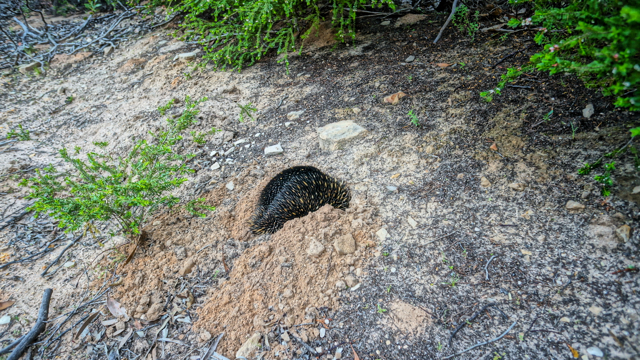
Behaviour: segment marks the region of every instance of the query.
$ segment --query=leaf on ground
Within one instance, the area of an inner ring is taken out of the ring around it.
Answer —
[[[100,315],[100,311],[96,311],[87,318],[80,328],[79,328],[74,337],[74,339],[77,339],[82,333],[90,324],[92,322]]]
[[[497,145],[496,143],[493,143],[490,147],[491,150],[496,151],[498,150]]]
[[[121,316],[127,317],[126,310],[115,300],[109,297],[107,297],[107,307],[111,313],[111,314],[117,318]]]
[[[566,344],[569,348],[572,353],[572,354],[574,358],[578,358],[579,356],[579,355],[578,351],[574,349],[571,345],[567,344]]]
[[[4,302],[0,302],[0,311],[4,310],[8,308],[14,304],[16,302],[14,301],[2,301]]]
[[[451,64],[445,63],[437,63],[436,65],[441,68],[445,68],[451,66]]]
[[[0,253],[0,263],[8,262],[11,255],[9,254],[11,253]]]
[[[352,345],[350,345],[353,353],[354,360],[360,360],[358,355],[355,351]]]
[[[394,179],[400,176],[400,173],[397,173],[393,175],[392,174],[391,179]]]

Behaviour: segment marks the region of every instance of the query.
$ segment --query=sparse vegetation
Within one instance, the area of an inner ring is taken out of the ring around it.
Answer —
[[[254,107],[251,102],[245,105],[238,104],[239,109],[240,107],[239,122],[243,122],[248,119],[255,121],[255,120],[252,114],[253,113],[257,112],[257,108]]]
[[[36,171],[36,176],[22,181],[20,185],[31,187],[31,192],[28,197],[37,201],[28,209],[35,211],[36,215],[47,214],[59,221],[59,227],[71,232],[87,226],[94,228],[96,222],[114,221],[123,233],[130,236],[139,234],[148,216],[161,207],[172,208],[180,203],[182,199],[170,194],[188,179],[183,176],[193,171],[187,167],[187,161],[195,155],[188,154],[184,155],[175,152],[183,139],[181,134],[185,129],[197,123],[195,117],[198,113],[196,106],[207,98],[193,101],[187,96],[185,100],[185,108],[181,116],[167,119],[168,125],[165,130],[152,135],[152,140],[138,139],[126,157],[118,157],[102,152],[88,152],[85,159],[79,157],[73,158],[65,148],[59,151],[62,159],[72,166],[72,170],[61,172],[52,165]],[[193,214],[204,217],[203,210],[215,210],[204,204],[204,199],[196,199],[186,203],[185,208]],[[95,146],[101,150],[108,145],[104,142],[95,142]],[[166,110],[170,107],[164,106],[158,111]]]
[[[18,126],[18,131],[15,130],[17,129],[12,129],[7,133],[6,138],[8,139],[17,138],[17,140],[22,141],[26,141],[31,140],[30,133],[29,129],[24,129],[21,123]]]

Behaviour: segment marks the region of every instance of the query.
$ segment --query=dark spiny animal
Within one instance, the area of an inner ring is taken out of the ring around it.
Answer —
[[[251,229],[254,234],[273,233],[283,227],[284,223],[292,219],[305,216],[309,213],[317,210],[325,204],[329,204],[338,209],[344,210],[349,207],[350,194],[346,185],[310,166],[298,166],[284,170],[272,179],[263,190],[260,196],[255,213],[252,219]]]

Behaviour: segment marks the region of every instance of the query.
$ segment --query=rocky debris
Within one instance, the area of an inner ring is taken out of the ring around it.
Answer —
[[[174,252],[178,260],[182,260],[186,258],[187,257],[187,253],[185,247],[180,246],[175,248]]]
[[[150,322],[158,320],[162,315],[163,303],[153,303],[149,308],[145,315],[146,316],[146,320]]]
[[[346,289],[346,283],[344,281],[340,280],[339,279],[336,283],[336,287],[338,290],[342,290]]]
[[[192,61],[196,59],[197,55],[198,52],[196,51],[194,52],[182,53],[175,56],[173,60],[178,60],[183,62]]]
[[[398,189],[398,187],[389,185],[390,186],[386,186],[386,189],[390,192],[396,192]]]
[[[524,191],[527,185],[523,183],[512,183],[508,185],[508,186],[515,191]]]
[[[572,200],[569,200],[566,204],[565,206],[567,210],[574,211],[579,211],[585,209],[585,205],[582,204]]]
[[[587,118],[588,119],[596,112],[592,103],[589,103],[582,111],[583,117]]]
[[[11,316],[7,315],[0,317],[0,325],[5,325],[10,323],[11,321]]]
[[[301,115],[306,111],[304,110],[301,110],[297,111],[289,112],[286,116],[288,120],[295,120],[299,119]]]
[[[56,54],[50,63],[51,67],[55,69],[60,68],[65,68],[70,65],[83,61],[94,54],[91,52],[79,52],[73,55],[61,54]]]
[[[71,268],[75,266],[77,264],[73,261],[67,261],[69,262],[65,262],[64,265],[65,268]]]
[[[228,191],[233,191],[235,187],[233,182],[231,181],[229,182],[225,185],[226,189],[230,190]]]
[[[220,168],[221,167],[219,163],[217,162],[216,162],[211,166],[211,170],[216,170]]]
[[[419,22],[427,18],[427,16],[423,14],[406,14],[398,19],[395,24],[394,27],[399,27],[405,25],[411,25]]]
[[[391,22],[392,21],[386,20],[382,22],[381,21],[380,25],[385,26],[387,26],[391,24]]]
[[[320,256],[325,249],[324,245],[315,239],[312,239],[310,243],[308,248],[307,253],[310,257],[316,257]]]
[[[208,331],[204,330],[205,331],[200,332],[199,336],[199,340],[202,342],[206,342],[210,340],[212,337],[212,336]]]
[[[236,358],[242,358],[251,359],[255,358],[256,351],[260,349],[261,345],[262,333],[256,332],[246,341],[236,353]]]
[[[400,99],[406,96],[407,95],[403,92],[401,91],[394,94],[388,96],[383,99],[383,100],[385,103],[389,103],[393,105],[397,105],[399,103]]]
[[[631,227],[627,225],[623,225],[616,230],[616,234],[621,241],[625,242],[629,241],[629,240],[631,236]]]
[[[481,177],[481,183],[480,183],[482,187],[489,187],[491,186],[491,182],[485,177]]]
[[[190,273],[195,265],[196,264],[194,259],[192,258],[188,258],[190,259],[187,259],[182,267],[179,272],[180,276],[184,277],[185,276]]]
[[[355,240],[351,234],[346,234],[335,239],[334,243],[334,247],[338,253],[338,254],[342,255],[351,254],[356,251],[356,245]]]
[[[108,46],[106,47],[105,47],[103,51],[105,57],[106,56],[107,56],[111,54],[112,52],[113,54],[114,48],[112,46]]]
[[[281,336],[282,340],[286,342],[290,342],[291,340],[287,331],[286,331],[281,334]]]
[[[278,144],[266,147],[265,147],[264,151],[264,155],[267,156],[272,156],[282,154],[284,151],[280,143],[278,143]]]
[[[589,311],[593,313],[594,315],[598,316],[603,310],[603,308],[596,306],[591,306],[589,309]]]
[[[632,194],[636,194],[640,193],[640,186],[636,186],[632,191]]]
[[[294,294],[292,290],[290,289],[285,289],[283,292],[282,296],[285,298],[290,298],[294,296]]]
[[[408,218],[407,216],[407,221],[411,227],[415,229],[417,227],[417,223],[413,218],[409,216]]]
[[[588,348],[587,349],[587,353],[594,356],[599,357],[604,357],[604,355],[602,351],[597,347],[590,347]]]
[[[361,126],[350,120],[346,120],[329,124],[323,127],[317,129],[319,137],[319,142],[321,149],[332,151],[341,149],[349,142],[365,134],[366,130]]]
[[[350,274],[346,276],[345,276],[344,280],[347,286],[351,288],[352,288],[358,284],[358,279],[354,276]]]
[[[382,228],[376,232],[376,236],[381,240],[379,241],[385,241],[385,240],[389,234],[388,233],[385,228]]]
[[[41,64],[38,62],[32,62],[32,63],[21,65],[19,68],[20,73],[25,74],[25,75],[30,72],[34,70],[40,66]]]
[[[415,60],[415,56],[411,55],[405,59],[406,64],[407,63],[410,63],[414,61]]]
[[[212,139],[212,143],[214,146],[218,146],[223,144],[232,140],[234,136],[234,134],[232,131],[228,131],[224,130],[226,131],[219,131],[215,133]]]

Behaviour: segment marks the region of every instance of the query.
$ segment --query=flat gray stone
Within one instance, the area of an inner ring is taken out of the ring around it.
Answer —
[[[588,353],[591,355],[598,357],[603,357],[604,355],[602,351],[597,347],[590,347],[587,349],[587,353]]]
[[[226,184],[226,188],[231,191],[234,190],[234,184],[232,181]]]
[[[103,51],[104,51],[104,55],[107,56],[111,54],[114,50],[115,49],[111,46],[106,46],[108,47],[105,47]]]
[[[565,207],[566,207],[567,210],[578,211],[585,209],[585,205],[582,204],[571,200],[567,202]]]
[[[300,110],[298,111],[294,111],[287,114],[287,119],[290,120],[295,120],[299,118],[305,111],[306,110]]]
[[[596,112],[592,103],[589,103],[583,110],[582,112],[584,117],[588,119]]]
[[[318,129],[319,141],[321,149],[332,151],[342,149],[350,141],[365,134],[366,130],[361,126],[350,120],[343,121],[332,123]]]
[[[390,21],[384,21],[379,25],[386,26],[390,25]]]
[[[197,51],[195,52],[191,52],[178,54],[174,59],[175,60],[179,60],[184,62],[189,61],[195,60],[197,56]]]
[[[261,343],[262,333],[256,332],[248,339],[236,353],[236,358],[240,358],[253,359],[256,352],[260,349]]]
[[[283,153],[283,149],[280,143],[278,143],[278,144],[266,147],[264,151],[265,156],[272,156],[276,155],[281,154]]]
[[[220,168],[221,167],[219,163],[217,162],[216,162],[211,166],[211,170],[216,170]]]
[[[406,63],[410,63],[414,61],[415,60],[415,56],[412,55],[410,56],[406,59],[405,60]]]

